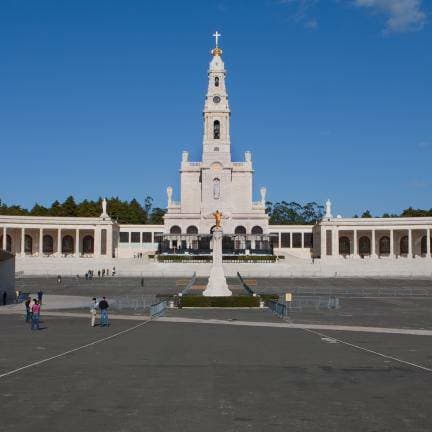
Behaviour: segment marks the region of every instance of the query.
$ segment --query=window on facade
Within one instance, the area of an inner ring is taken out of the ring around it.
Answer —
[[[277,233],[271,233],[270,236],[271,246],[272,244],[273,248],[279,248],[279,234]]]
[[[162,242],[163,238],[163,233],[161,232],[155,232],[154,235],[154,241],[155,243],[159,243]]]
[[[312,248],[313,246],[313,234],[311,233],[304,233],[303,247],[306,248]]]
[[[26,234],[24,240],[24,248],[25,254],[32,254],[33,245],[33,241],[31,236]]]
[[[131,243],[140,243],[140,236],[141,238],[140,232],[131,232]]]
[[[142,235],[142,242],[145,243],[152,243],[152,233],[150,232],[143,232]]]
[[[293,237],[292,241],[293,245],[293,248],[301,248],[302,246],[302,234],[300,233],[293,233]]]
[[[187,229],[186,233],[191,235],[194,234],[198,234],[198,228],[195,226],[189,226]]]
[[[214,198],[215,200],[220,198],[220,182],[219,178],[215,178],[213,181],[213,192]]]
[[[343,236],[339,238],[339,254],[344,255],[350,255],[350,240],[348,237],[344,236]]]
[[[403,236],[400,241],[400,254],[404,255],[408,254],[408,245],[409,239],[408,241],[408,236]]]
[[[170,229],[170,234],[181,234],[181,228],[178,226],[172,226]]]
[[[379,243],[379,251],[380,255],[390,254],[390,238],[387,236],[383,236],[385,237],[381,237]]]
[[[214,151],[217,152],[219,152],[219,147],[214,147]]]
[[[67,235],[63,237],[62,242],[62,253],[67,254],[75,253],[74,252],[74,240],[72,236],[71,235]]]
[[[217,120],[215,120],[213,126],[213,131],[214,139],[220,139],[220,122]]]
[[[83,253],[87,254],[91,254],[94,253],[94,240],[93,236],[89,235],[86,235],[83,239]]]
[[[291,234],[289,233],[281,233],[281,247],[284,248],[290,248],[291,246]]]
[[[359,240],[359,254],[362,255],[370,255],[371,251],[371,243],[369,238],[365,236],[361,236]]]
[[[235,229],[234,233],[238,235],[245,235],[246,233],[246,228],[243,226],[237,226]]]
[[[46,254],[52,254],[54,251],[54,244],[53,237],[50,235],[44,235],[43,238],[43,253]]]
[[[120,232],[120,243],[129,243],[129,232]]]
[[[259,226],[254,226],[251,231],[252,234],[254,235],[258,235],[263,234],[263,229]]]
[[[219,85],[219,77],[215,77],[215,87],[218,87]]]

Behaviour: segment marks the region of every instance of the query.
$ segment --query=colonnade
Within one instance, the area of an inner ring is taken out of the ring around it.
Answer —
[[[429,227],[415,227],[411,228],[397,227],[393,228],[379,227],[352,228],[348,227],[323,226],[321,230],[321,257],[330,256],[349,256],[362,258],[368,256],[373,258],[384,257],[394,258],[401,257],[406,257],[411,258],[420,257],[431,258],[431,233],[432,229]]]
[[[29,227],[3,226],[0,230],[2,241],[0,247],[5,250],[8,250],[18,256],[51,256],[64,257],[68,256],[81,257],[99,257],[105,255],[109,256],[109,251],[113,251],[112,234],[111,230],[97,227],[81,228],[39,227]]]

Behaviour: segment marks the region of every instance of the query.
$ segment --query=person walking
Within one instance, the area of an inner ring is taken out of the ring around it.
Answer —
[[[29,297],[28,297],[25,302],[26,316],[25,322],[29,323],[31,319],[31,305],[30,307],[31,302],[31,298]]]
[[[99,303],[99,307],[101,315],[100,320],[100,327],[109,326],[108,317],[108,311],[109,305],[104,296],[101,301]]]
[[[91,322],[91,327],[95,327],[96,318],[97,314],[98,303],[96,299],[97,298],[93,298],[90,306]]]
[[[31,310],[32,312],[31,330],[36,330],[34,329],[40,330],[39,324],[40,320],[40,311],[41,307],[38,300],[36,299],[34,299],[34,303]]]
[[[3,305],[6,305],[7,303],[7,293],[5,290],[3,293]]]

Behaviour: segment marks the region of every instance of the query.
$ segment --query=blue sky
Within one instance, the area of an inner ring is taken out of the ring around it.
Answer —
[[[202,139],[202,111],[207,82],[206,75],[215,29],[222,33],[221,44],[228,73],[228,88],[232,113],[231,133],[234,160],[242,160],[245,149],[252,151],[255,168],[255,200],[260,186],[268,186],[268,199],[304,202],[333,200],[335,212],[348,216],[370,209],[373,214],[398,211],[409,206],[432,208],[432,51],[431,0],[196,0],[192,1],[90,0],[2,0],[0,4],[0,197],[4,201],[30,207],[36,202],[47,204],[72,194],[78,199],[117,195],[125,199],[153,196],[157,205],[166,206],[165,186],[172,184],[178,200],[178,172],[182,150],[190,150],[191,159],[200,160]]]

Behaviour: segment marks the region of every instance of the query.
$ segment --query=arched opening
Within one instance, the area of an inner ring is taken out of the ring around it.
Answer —
[[[172,226],[170,229],[170,234],[181,234],[181,228],[178,226]]]
[[[366,236],[362,236],[359,240],[359,254],[362,256],[371,254],[371,243],[370,239]]]
[[[44,254],[52,254],[54,251],[54,246],[53,237],[50,235],[44,235],[43,238],[43,247],[42,249]]]
[[[235,229],[234,233],[238,235],[245,235],[246,233],[246,228],[243,226],[237,226]]]
[[[93,254],[94,252],[94,240],[93,236],[89,235],[85,235],[83,239],[83,253],[86,254]]]
[[[382,255],[389,255],[390,253],[390,238],[387,236],[383,236],[385,237],[381,237],[379,241],[379,254]]]
[[[421,240],[421,255],[426,255],[427,253],[427,237],[425,236],[423,236]],[[432,238],[431,236],[430,243],[430,249],[429,253],[432,253]]]
[[[213,124],[213,131],[214,139],[220,139],[220,124],[219,120],[215,120]]]
[[[339,238],[339,254],[342,255],[347,256],[345,255],[350,255],[350,240],[348,237],[344,236],[343,236]]]
[[[6,251],[11,253],[12,251],[12,239],[10,235],[8,233],[6,236]],[[0,238],[0,248],[4,247],[3,246],[3,234]]]
[[[186,231],[188,233],[186,234],[194,235],[198,234],[198,228],[195,226],[189,226]]]
[[[258,235],[263,234],[263,229],[259,226],[254,226],[251,231],[252,234],[254,235]]]
[[[407,255],[408,253],[409,246],[408,243],[409,241],[408,236],[403,236],[400,240],[400,254],[403,255]]]
[[[214,84],[215,82],[215,87],[219,87],[219,77],[215,77]]]
[[[213,181],[213,191],[214,199],[219,199],[220,197],[220,182],[219,178],[215,178]]]
[[[70,254],[74,253],[74,240],[72,236],[70,235],[65,235],[62,240],[62,253],[66,254]]]
[[[24,250],[25,254],[31,255],[33,251],[33,240],[31,236],[27,234],[26,234],[24,238]]]

